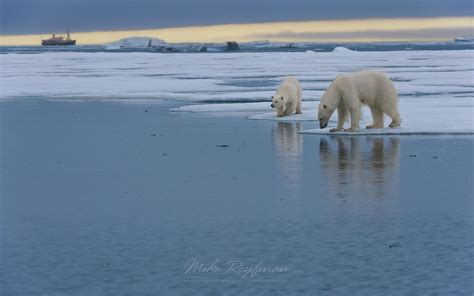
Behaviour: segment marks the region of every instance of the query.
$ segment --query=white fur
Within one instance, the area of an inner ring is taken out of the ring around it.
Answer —
[[[296,78],[289,76],[281,83],[272,99],[272,107],[276,108],[277,116],[280,117],[291,115],[292,113],[301,114],[302,89],[299,82]]]
[[[386,74],[371,70],[365,70],[356,73],[338,76],[331,84],[326,91],[321,100],[318,110],[318,118],[320,122],[320,127],[324,128],[327,124],[331,116],[336,109],[338,110],[338,122],[336,128],[331,129],[332,132],[343,130],[343,126],[348,114],[350,114],[351,122],[350,128],[344,131],[358,131],[362,105],[367,105],[370,107],[373,119],[373,124],[365,128],[383,128],[384,125],[383,118],[384,113],[391,117],[392,121],[389,127],[396,127],[400,126],[401,120],[398,107],[398,96],[396,90],[391,81]]]

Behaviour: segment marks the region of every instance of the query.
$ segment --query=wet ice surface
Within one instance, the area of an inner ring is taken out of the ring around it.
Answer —
[[[385,129],[364,129],[373,122],[369,107],[363,106],[359,132],[343,132],[331,133],[329,129],[337,126],[337,111],[330,119],[328,127],[324,129],[319,129],[317,118],[317,102],[303,102],[302,106],[303,114],[295,114],[284,117],[277,117],[275,110],[269,110],[269,102],[253,103],[238,103],[206,104],[182,106],[172,109],[172,111],[202,113],[213,116],[231,116],[242,115],[254,120],[262,120],[284,122],[313,122],[308,129],[302,130],[301,133],[310,134],[355,135],[392,135],[396,134],[405,135],[463,134],[474,134],[474,107],[472,98],[456,98],[451,102],[447,102],[445,97],[430,96],[422,99],[401,100],[399,107],[402,118],[402,125],[397,128],[389,128],[390,118],[385,115],[384,122]],[[346,128],[350,127],[349,119],[345,124]]]
[[[246,120],[241,116],[210,117],[202,114],[168,112],[174,105],[159,103],[124,104],[115,102],[84,102],[78,103],[25,100],[0,102],[2,144],[1,163],[1,295],[125,295],[170,294],[289,295],[406,295],[413,294],[466,295],[473,291],[474,227],[473,206],[473,136],[439,136],[331,137],[326,135],[306,136],[297,132],[312,127],[314,123],[292,123]],[[259,273],[246,277],[226,272],[230,260],[240,261],[246,266],[287,267],[282,273]],[[213,262],[223,270],[186,272],[185,264],[194,258],[207,266]]]

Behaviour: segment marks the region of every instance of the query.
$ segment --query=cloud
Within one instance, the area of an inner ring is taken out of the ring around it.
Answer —
[[[283,31],[275,33],[253,34],[247,36],[247,38],[252,39],[288,40],[333,40],[337,39],[344,40],[358,39],[371,40],[375,39],[380,40],[386,39],[393,40],[430,40],[441,39],[448,40],[457,37],[474,37],[474,27],[460,27],[458,28],[441,28],[419,29],[397,30],[373,30],[338,32],[303,32]]]
[[[305,41],[330,42],[381,41],[404,41],[408,40],[433,41],[451,40],[456,37],[467,37],[472,36],[474,17],[446,17],[442,18],[420,18],[384,19],[365,19],[289,22],[256,23],[238,24],[229,24],[209,26],[199,26],[144,30],[110,31],[82,32],[73,31],[73,37],[80,45],[106,43],[130,36],[159,38],[171,43],[188,42],[223,42],[231,40],[243,42],[266,39],[272,41],[300,42]],[[0,45],[29,45],[40,44],[41,35],[0,35]]]
[[[318,20],[334,20],[380,18],[408,18],[449,17],[472,16],[473,0],[290,0],[235,0],[231,1],[219,0],[67,0],[0,0],[0,34],[42,34],[65,31],[68,27],[74,32],[84,32],[151,29],[190,26],[201,26],[225,24],[299,21]]]

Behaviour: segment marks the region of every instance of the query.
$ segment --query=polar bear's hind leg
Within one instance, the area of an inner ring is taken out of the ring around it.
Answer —
[[[302,89],[300,84],[298,84],[297,94],[296,107],[295,113],[298,114],[302,114]]]
[[[389,127],[394,128],[399,127],[401,123],[401,120],[400,115],[398,111],[394,111],[393,114],[388,114],[392,119],[392,121],[389,126]]]
[[[301,100],[300,99],[297,103],[296,108],[296,112],[294,113],[298,114],[302,114],[301,104]]]
[[[371,112],[373,120],[373,123],[370,125],[366,126],[367,129],[378,128],[383,128],[384,124],[383,119],[383,113],[381,109],[377,107],[373,106],[374,107],[370,107]]]
[[[392,121],[389,126],[390,127],[392,128],[399,127],[401,123],[401,121],[398,104],[398,97],[396,91],[391,81],[389,85],[387,88],[389,89],[382,100],[380,100],[380,107],[383,112],[384,113],[388,115],[392,120]]]
[[[389,127],[393,128],[398,127],[400,126],[401,122],[400,114],[398,108],[398,104],[396,103],[390,108],[386,108],[385,112],[392,120],[392,121],[389,125]]]

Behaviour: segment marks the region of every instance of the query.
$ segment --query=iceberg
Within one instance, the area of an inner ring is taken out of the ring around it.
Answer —
[[[167,45],[165,44],[167,43],[163,40],[158,38],[146,37],[127,37],[111,43],[106,44],[105,47],[107,49],[133,48],[148,48]]]
[[[332,53],[343,54],[353,53],[356,52],[345,47],[339,46],[337,47],[335,47],[332,51]]]

